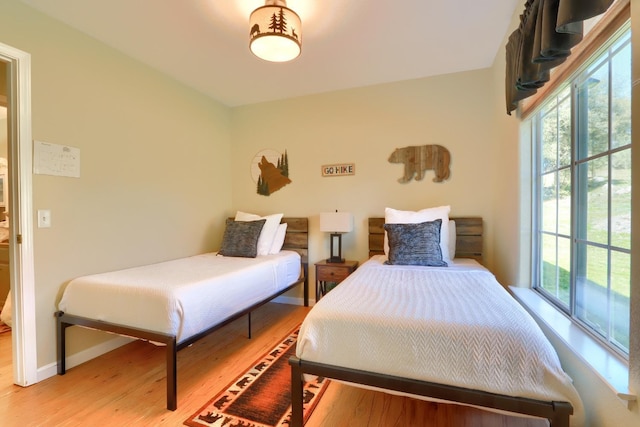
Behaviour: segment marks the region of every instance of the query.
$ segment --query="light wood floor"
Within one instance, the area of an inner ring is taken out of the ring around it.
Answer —
[[[246,319],[238,320],[178,353],[178,409],[172,412],[165,409],[165,353],[163,348],[137,341],[67,371],[66,375],[53,377],[27,388],[13,385],[10,359],[11,333],[0,334],[0,425],[7,427],[46,426],[118,426],[129,425],[152,426],[179,426],[211,398],[301,321],[309,308],[271,303],[253,312],[253,339],[246,339]],[[431,403],[352,387],[332,382],[307,423],[308,427],[342,426],[357,427],[423,426],[436,427],[543,427],[548,425],[547,421],[509,417],[462,406]]]

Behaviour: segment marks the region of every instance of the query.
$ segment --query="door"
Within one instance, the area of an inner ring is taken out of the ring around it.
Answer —
[[[32,168],[31,103],[30,91],[31,87],[31,63],[29,54],[0,43],[0,61],[7,63],[7,93],[6,97],[7,111],[9,179],[9,216],[12,222],[10,229],[10,275],[13,315],[13,364],[14,384],[25,386],[37,383],[37,356],[35,294],[33,248]]]

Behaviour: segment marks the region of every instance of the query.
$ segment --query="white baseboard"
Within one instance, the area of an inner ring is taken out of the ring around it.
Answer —
[[[134,341],[134,339],[132,338],[121,336],[115,336],[114,338],[75,354],[71,355],[66,358],[66,369],[72,368],[101,355]],[[57,375],[57,363],[52,363],[37,369],[37,381],[39,382],[43,380]]]

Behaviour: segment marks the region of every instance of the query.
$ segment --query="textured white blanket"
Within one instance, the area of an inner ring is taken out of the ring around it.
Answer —
[[[562,369],[555,351],[531,316],[512,298],[489,271],[477,264],[438,268],[383,265],[384,257],[377,256],[368,261],[315,305],[302,324],[296,353],[301,359],[345,367],[486,391],[500,394],[544,400],[568,401],[575,407],[571,425],[581,425],[583,416],[581,400],[570,379]]]
[[[298,279],[301,267],[299,254],[291,251],[282,251],[278,254],[249,258],[224,257],[211,253],[144,266],[111,272],[80,277],[69,283],[58,306],[60,311],[79,316],[176,335],[178,343],[213,326],[233,314],[273,295]]]

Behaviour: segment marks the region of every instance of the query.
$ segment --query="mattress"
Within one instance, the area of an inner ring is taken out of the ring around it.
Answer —
[[[210,253],[149,265],[76,278],[68,284],[58,305],[59,310],[70,314],[113,323],[175,335],[178,344],[196,334],[205,330],[236,313],[275,294],[298,280],[301,267],[300,255],[292,251],[281,251],[280,253],[252,258],[226,257]]]
[[[568,401],[574,406],[572,425],[581,425],[583,417],[582,403],[570,377],[563,371],[555,351],[531,316],[514,300],[489,271],[473,260],[454,260],[449,267],[429,267],[384,265],[385,256],[374,256],[317,303],[304,320],[299,333],[296,355],[303,360],[513,396],[549,401]]]

